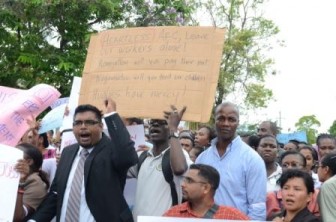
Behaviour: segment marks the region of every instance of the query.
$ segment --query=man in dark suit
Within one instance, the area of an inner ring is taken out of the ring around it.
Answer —
[[[96,107],[89,105],[81,105],[76,108],[74,116],[73,131],[78,143],[65,148],[63,151],[54,180],[49,193],[36,212],[32,217],[30,221],[44,222],[49,221],[56,215],[58,221],[69,221],[74,222],[78,221],[117,222],[133,222],[132,215],[123,196],[123,190],[128,168],[137,163],[138,159],[133,143],[127,130],[118,114],[116,112],[116,103],[112,100],[106,100],[105,103],[107,116],[105,120],[111,139],[104,135],[103,131],[102,114]],[[78,168],[82,169],[82,175],[78,177]],[[77,182],[81,188],[74,188]],[[74,197],[76,192],[78,197]]]

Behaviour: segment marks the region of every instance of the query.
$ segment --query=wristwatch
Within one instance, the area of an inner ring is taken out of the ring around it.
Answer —
[[[179,136],[179,135],[177,131],[171,131],[169,135],[169,139],[172,138],[178,138]]]

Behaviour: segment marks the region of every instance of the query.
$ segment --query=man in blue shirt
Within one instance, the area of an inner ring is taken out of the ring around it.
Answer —
[[[237,208],[241,211],[249,216],[253,220],[266,220],[266,189],[267,179],[264,161],[254,150],[241,140],[236,131],[239,124],[239,110],[235,104],[229,102],[225,102],[216,107],[215,116],[215,125],[217,133],[217,138],[213,139],[210,147],[197,158],[196,163],[201,163],[211,165],[219,171],[220,175],[220,184],[215,196],[215,201],[217,204],[231,206]]]

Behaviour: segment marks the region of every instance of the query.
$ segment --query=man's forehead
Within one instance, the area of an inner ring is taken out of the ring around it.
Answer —
[[[268,122],[262,122],[259,126],[259,128],[270,129],[270,123]]]
[[[76,113],[74,117],[77,118],[75,117],[93,116],[95,117],[96,115],[94,112],[90,111],[83,111],[85,112],[80,112]]]
[[[185,176],[190,177],[197,177],[198,175],[198,170],[196,169],[189,169],[186,174]]]
[[[236,106],[232,104],[223,104],[219,106],[218,106],[216,110],[216,115],[226,113],[232,115],[240,116],[239,115],[239,114],[238,110]]]

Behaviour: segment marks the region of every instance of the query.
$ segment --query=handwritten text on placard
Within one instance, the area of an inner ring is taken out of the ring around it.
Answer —
[[[85,65],[79,103],[92,103],[97,106],[101,107],[102,101],[108,97],[115,99],[118,105],[118,111],[124,117],[137,117],[162,118],[162,111],[168,109],[172,103],[179,108],[185,105],[189,108],[184,116],[185,120],[199,121],[204,122],[208,121],[212,109],[218,77],[224,39],[224,30],[208,27],[148,27],[146,28],[137,28],[110,30],[91,37],[91,40]]]

